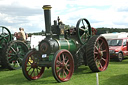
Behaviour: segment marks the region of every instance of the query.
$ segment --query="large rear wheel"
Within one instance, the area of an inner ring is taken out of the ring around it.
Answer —
[[[28,47],[27,46],[24,42],[16,40],[17,41],[13,41],[9,42],[9,44],[5,47],[2,58],[2,66],[8,68],[8,69],[13,70],[21,68],[22,61],[25,55],[28,51]]]
[[[107,42],[105,38],[101,36],[94,36],[91,38],[90,39],[87,44],[86,51],[87,49],[87,59],[88,65],[92,71],[97,72],[106,70],[108,66],[109,62],[109,48]]]
[[[52,72],[55,79],[59,82],[63,82],[68,81],[71,77],[74,71],[74,62],[72,54],[68,51],[66,50],[59,50],[59,52],[58,50],[54,56],[52,67]]]

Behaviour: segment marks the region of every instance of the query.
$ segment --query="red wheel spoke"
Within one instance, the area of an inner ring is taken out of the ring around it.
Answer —
[[[62,62],[58,60],[57,59],[57,64],[62,64]]]
[[[99,47],[100,49],[102,47],[103,43],[104,42],[102,42]]]
[[[67,60],[65,64],[66,66],[68,64],[69,60]]]
[[[94,54],[98,54],[98,52],[94,52]]]
[[[60,55],[59,57],[59,61],[61,61]]]
[[[66,67],[69,67],[71,65],[67,64]]]
[[[56,67],[60,67],[60,65],[56,65]]]
[[[63,53],[62,55],[63,59],[63,63],[65,63],[65,57]]]
[[[96,45],[99,49],[99,46],[100,48],[99,41],[97,41]]]
[[[66,69],[69,73],[71,71],[66,67]]]
[[[58,71],[57,69],[57,73],[61,71],[63,69],[61,68],[60,67]]]
[[[61,70],[59,73],[59,78],[61,75]]]
[[[107,49],[103,50],[103,52],[108,52],[105,50]]]
[[[101,70],[103,67],[101,63],[100,63],[99,63]]]
[[[57,60],[56,65],[56,67],[61,67],[59,66],[63,63],[61,61]]]
[[[98,52],[98,49],[96,45],[95,47]]]
[[[98,54],[94,59],[95,62],[98,58]]]
[[[96,63],[99,68],[100,62],[100,60],[98,59],[96,59]]]
[[[101,64],[101,60],[97,59],[96,63],[97,61],[97,66],[102,69],[103,67],[102,62]]]
[[[67,77],[67,74],[64,69],[64,73]]]
[[[105,63],[106,61],[106,59],[102,57],[102,59]]]

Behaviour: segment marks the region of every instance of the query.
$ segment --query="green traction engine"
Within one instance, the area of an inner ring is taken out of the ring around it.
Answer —
[[[76,69],[81,65],[89,66],[90,69],[94,72],[100,72],[106,70],[108,66],[109,60],[109,51],[107,42],[104,37],[100,36],[92,36],[92,29],[90,24],[88,20],[84,18],[79,19],[76,25],[76,27],[72,28],[65,29],[65,25],[60,21],[59,16],[57,20],[54,20],[54,25],[51,25],[51,6],[49,5],[44,5],[43,7],[44,11],[45,25],[46,30],[45,34],[46,38],[40,42],[39,41],[38,49],[33,49],[28,52],[25,56],[23,60],[22,66],[22,70],[25,77],[29,80],[34,80],[39,79],[43,74],[46,66],[47,68],[51,67],[52,68],[52,72],[55,79],[59,82],[63,82],[68,81],[71,77],[74,71],[74,69]]]
[[[0,67],[5,68],[9,68],[7,69],[13,70],[21,68],[22,62],[23,58],[28,51],[28,46],[25,42],[18,40],[14,40],[12,35],[10,31],[7,27],[1,26],[0,27]]]

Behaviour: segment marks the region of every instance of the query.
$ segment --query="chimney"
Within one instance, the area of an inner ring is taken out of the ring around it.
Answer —
[[[46,38],[50,38],[51,34],[51,8],[53,8],[49,5],[44,5],[42,8],[44,9],[44,13],[45,23],[46,37]]]

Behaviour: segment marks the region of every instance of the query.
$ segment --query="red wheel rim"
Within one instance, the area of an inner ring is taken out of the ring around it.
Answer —
[[[63,81],[68,81],[71,77],[74,71],[74,63],[73,65],[74,62],[71,55],[68,51],[64,50],[62,51],[61,51],[57,54],[55,62],[55,70],[56,76],[57,76],[59,80],[65,82]]]
[[[103,37],[99,37],[101,38],[98,38],[95,44],[94,53],[94,60],[98,69],[101,71],[102,71],[106,70],[109,62],[109,48],[106,41]]]
[[[37,64],[39,60],[38,56],[39,58],[39,54],[37,53],[35,52],[37,51],[30,53],[27,57],[25,63],[25,71],[26,75],[29,79],[34,80],[40,78],[44,72],[45,67],[39,67]]]
[[[92,35],[96,35],[97,30],[96,29],[92,27]]]

